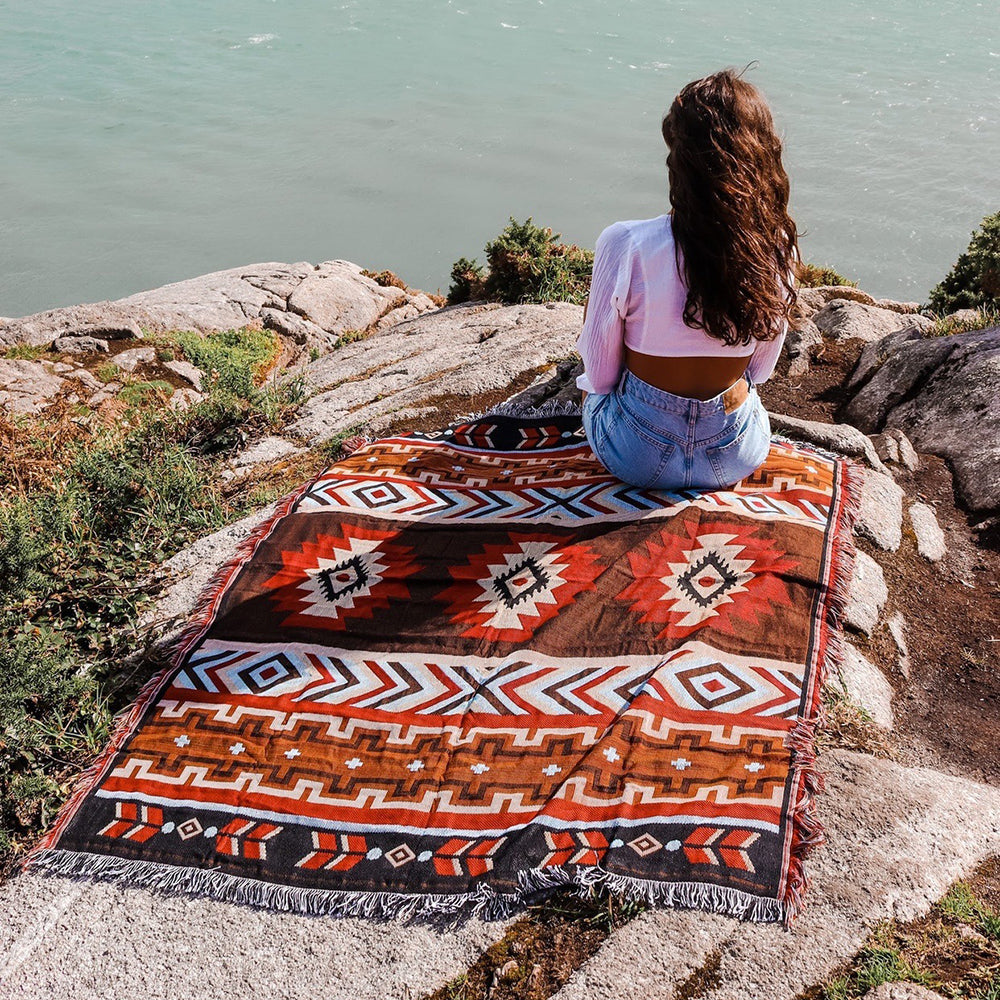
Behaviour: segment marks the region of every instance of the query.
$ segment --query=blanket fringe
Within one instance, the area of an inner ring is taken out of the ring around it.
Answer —
[[[581,890],[606,889],[629,899],[655,905],[697,909],[755,922],[782,922],[786,920],[786,906],[783,901],[755,895],[735,888],[696,882],[664,882],[647,880],[612,872],[597,866],[591,867],[563,868],[556,867],[523,871],[519,873],[519,881],[526,892],[569,887]]]
[[[816,796],[823,791],[824,775],[818,770],[815,742],[817,728],[822,725],[824,712],[822,691],[827,679],[839,671],[845,654],[846,639],[843,633],[843,618],[849,595],[856,553],[853,537],[853,527],[860,510],[863,472],[858,464],[842,456],[804,445],[825,456],[837,460],[840,472],[839,509],[831,510],[830,582],[821,609],[825,627],[819,631],[826,636],[826,645],[821,655],[807,714],[798,719],[787,740],[791,756],[792,787],[796,798],[791,805],[792,827],[788,870],[783,898],[785,928],[789,927],[802,908],[808,883],[804,868],[805,858],[825,840],[824,829],[816,813]]]
[[[177,895],[208,897],[221,901],[312,916],[357,917],[411,921],[423,920],[444,921],[454,924],[474,916],[486,920],[508,919],[537,901],[540,894],[567,888],[582,894],[605,888],[628,899],[659,905],[698,909],[756,922],[780,922],[786,919],[785,903],[728,887],[693,882],[663,883],[614,873],[599,867],[553,868],[520,871],[518,892],[500,894],[484,883],[468,893],[444,894],[418,894],[332,890],[290,886],[232,875],[218,870],[175,866],[149,861],[50,849],[35,853],[29,869],[39,874],[100,881]]]
[[[416,894],[318,889],[286,885],[233,875],[219,870],[168,865],[146,860],[127,859],[56,849],[48,849],[33,853],[28,870],[39,874],[73,878],[82,881],[93,880],[158,891],[170,895],[201,897],[271,910],[314,916],[334,916],[408,920],[452,918],[452,922],[474,915],[486,920],[506,919],[525,906],[521,894],[500,894],[484,883],[469,893],[449,894]]]
[[[508,417],[518,419],[534,419],[550,417],[581,417],[580,403],[553,398],[537,404],[508,400],[480,413],[469,414],[461,418],[461,422],[472,421],[493,417]]]

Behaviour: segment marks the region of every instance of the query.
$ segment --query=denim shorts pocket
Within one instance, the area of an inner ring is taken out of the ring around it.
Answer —
[[[624,481],[640,488],[650,487],[659,479],[671,456],[677,450],[677,444],[667,440],[657,440],[647,433],[631,419],[621,406],[610,402],[607,411],[594,421],[595,439],[592,443],[592,447],[600,461],[611,474]]]
[[[744,427],[728,442],[706,448],[705,452],[719,487],[726,487],[734,485],[756,470],[766,458],[770,444],[769,423],[761,405],[757,405],[753,410]]]

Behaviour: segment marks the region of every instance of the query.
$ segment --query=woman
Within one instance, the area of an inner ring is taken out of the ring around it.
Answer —
[[[773,372],[795,302],[796,226],[787,213],[789,185],[769,108],[760,91],[728,69],[687,85],[676,97],[662,123],[667,156],[671,211],[656,218],[614,223],[597,240],[592,284],[578,347],[585,366],[577,384],[584,391],[583,422],[588,439],[599,460],[613,475],[643,488],[712,490],[732,486],[755,470],[768,456],[771,426],[755,387]]]

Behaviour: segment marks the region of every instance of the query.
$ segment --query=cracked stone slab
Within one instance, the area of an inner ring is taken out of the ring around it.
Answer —
[[[90,336],[65,336],[56,338],[51,345],[51,349],[56,352],[70,354],[109,353],[109,344],[106,339]]]
[[[938,522],[934,509],[925,503],[912,503],[909,509],[910,521],[915,534],[918,553],[927,560],[938,563],[948,553],[944,534]]]
[[[890,428],[885,433],[870,435],[880,457],[884,461],[899,465],[910,471],[916,471],[919,467],[919,458],[912,444],[903,432],[896,428]]]
[[[451,409],[463,404],[454,397],[463,397],[470,411],[481,409],[480,397],[503,391],[519,380],[543,370],[572,353],[582,321],[582,307],[566,303],[506,305],[476,303],[443,308],[397,324],[387,330],[348,344],[302,368],[304,383],[314,393],[301,408],[299,417],[286,430],[286,434],[313,445],[351,428],[362,427],[377,435],[403,412],[434,410],[444,398]]]
[[[852,702],[868,713],[876,724],[887,731],[894,727],[894,715],[892,705],[894,694],[892,687],[879,669],[875,666],[852,645],[848,642],[845,646],[845,655],[839,669],[837,680],[842,690]]]
[[[156,352],[154,348],[146,346],[128,349],[118,353],[110,361],[123,370],[133,373],[140,364],[152,364],[156,359]]]
[[[643,1000],[674,1000],[676,988],[711,955],[719,957],[718,982],[699,995],[706,1000],[745,1000],[749,997],[789,1000],[829,977],[843,962],[857,953],[875,924],[887,919],[911,920],[923,914],[958,880],[1000,849],[1000,790],[924,768],[910,768],[850,751],[838,750],[824,753],[819,764],[827,776],[827,791],[818,798],[819,815],[826,828],[827,841],[806,860],[810,882],[805,908],[789,932],[775,925],[739,923],[732,918],[663,910],[649,910],[614,933],[597,954],[577,970],[557,996],[559,1000],[619,1000],[624,982]]]
[[[903,504],[904,493],[901,487],[888,475],[869,469],[862,469],[862,485],[859,511],[855,524],[855,532],[887,551],[897,551],[902,540]]]
[[[104,387],[88,370],[63,364],[39,360],[0,358],[0,409],[15,414],[35,415],[39,413],[66,387],[71,385],[82,390],[98,390]]]
[[[825,337],[835,340],[859,339],[868,342],[876,341],[903,328],[912,327],[923,332],[933,328],[933,320],[918,314],[903,314],[896,311],[838,297],[826,304],[811,317],[813,322]]]
[[[910,659],[905,635],[906,631],[906,623],[902,613],[896,612],[887,619],[887,625],[898,652],[898,668],[903,677],[908,679],[910,675]]]
[[[323,998],[327,1000],[379,1000],[422,996],[465,970],[506,928],[506,923],[472,920],[446,932],[427,925],[307,916],[265,911],[201,898],[189,898],[54,877],[20,875],[0,888],[0,996],[25,1000],[91,1000],[95,997],[144,997],[153,1000],[203,1000],[207,997]]]
[[[878,622],[882,610],[888,598],[888,591],[882,568],[878,563],[864,552],[858,551],[856,556],[848,600],[844,618],[845,624],[851,629],[870,635]]]
[[[383,286],[362,274],[362,267],[345,260],[331,260],[319,264],[268,262],[250,264],[181,280],[119,299],[49,310],[21,318],[0,320],[0,347],[14,344],[47,345],[60,337],[85,335],[108,339],[141,338],[143,326],[154,332],[193,330],[205,333],[254,325],[268,325],[305,346],[330,351],[340,334],[350,328],[363,328],[379,320],[391,323],[396,306],[407,306],[406,316],[437,307],[424,292]],[[306,322],[301,315],[313,314],[318,322]]]

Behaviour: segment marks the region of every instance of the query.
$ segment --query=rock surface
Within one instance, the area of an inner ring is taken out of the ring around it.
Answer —
[[[863,469],[860,509],[855,524],[855,531],[884,550],[897,551],[902,541],[903,501],[904,492],[891,477],[873,470]]]
[[[837,679],[842,690],[853,703],[868,713],[876,724],[886,730],[892,730],[894,723],[894,717],[892,705],[893,689],[882,673],[849,642],[845,647],[845,653]]]
[[[953,467],[961,497],[973,511],[1000,509],[1000,396],[996,389],[1000,376],[1000,327],[926,339],[911,331],[902,331],[866,347],[848,385],[854,395],[845,410],[846,418],[864,430],[875,431],[893,427],[903,430],[918,450],[943,456]]]
[[[408,315],[435,308],[434,302],[423,292],[382,286],[364,274],[358,265],[339,259],[317,264],[266,262],[206,274],[115,300],[50,310],[22,318],[0,321],[0,347],[18,344],[49,345],[57,338],[87,336],[114,339],[141,337],[143,327],[155,333],[183,328],[206,332],[252,325],[272,327],[307,349],[330,350],[340,335],[350,329],[363,329],[404,306]]]
[[[913,503],[909,509],[910,520],[915,534],[918,553],[929,561],[938,562],[946,556],[947,548],[944,534],[938,522],[933,508],[923,503]]]
[[[828,978],[846,960],[855,955],[876,923],[886,919],[910,920],[924,913],[954,882],[1000,848],[1000,790],[921,768],[909,768],[849,751],[827,751],[821,761],[827,776],[826,791],[818,800],[828,842],[808,858],[810,881],[805,909],[789,933],[776,926],[744,924],[727,918],[664,910],[650,910],[618,930],[594,958],[581,967],[556,997],[560,1000],[611,1000],[622,996],[622,983],[629,983],[629,993],[647,1000],[675,1000],[677,987],[712,957],[718,962],[712,984],[703,987],[698,1000],[789,1000]]]
[[[160,1000],[204,1000],[211,997],[323,998],[327,1000],[379,1000],[417,998],[459,974],[504,930],[504,925],[473,920],[444,932],[427,925],[323,918],[277,913],[200,898],[171,897],[142,890],[125,890],[101,883],[76,883],[67,879],[20,875],[0,888],[0,996],[14,1000],[92,1000],[97,997]]]
[[[882,568],[879,564],[864,552],[859,551],[856,557],[848,602],[845,610],[844,621],[849,628],[870,635],[878,622],[881,611],[888,598],[888,591]]]
[[[881,460],[901,466],[909,471],[916,471],[919,467],[919,458],[912,444],[903,432],[895,428],[891,428],[883,434],[870,435]]]
[[[383,332],[349,344],[307,366],[301,373],[312,395],[285,433],[313,445],[349,428],[362,427],[375,434],[393,422],[429,416],[439,411],[444,400],[477,411],[485,397],[498,394],[526,375],[542,371],[572,353],[582,320],[582,308],[568,303],[554,303],[543,305],[468,304],[449,307],[400,323]]]
[[[790,328],[786,336],[784,350],[790,360],[789,377],[798,377],[808,370],[811,353],[822,345],[823,341],[822,334],[811,319],[802,319],[797,322],[794,327]]]
[[[770,413],[769,417],[772,431],[796,439],[815,444],[839,454],[862,459],[875,469],[888,475],[889,471],[884,465],[878,455],[872,442],[865,434],[849,424],[834,424],[817,421],[806,420],[782,414]]]
[[[74,389],[87,394],[101,388],[101,383],[87,371],[74,369],[70,366],[60,366],[49,361],[18,359],[0,359],[0,408],[16,414],[37,414],[58,394],[65,388]]]
[[[910,659],[906,637],[906,622],[904,617],[900,612],[896,612],[887,619],[887,626],[898,653],[897,668],[904,678],[910,678]]]
[[[901,982],[885,983],[866,994],[865,1000],[945,1000],[940,994],[916,983]]]
[[[833,340],[859,339],[868,342],[876,341],[893,332],[911,327],[921,331],[929,330],[933,325],[933,321],[917,314],[904,314],[855,301],[839,298],[829,302],[812,316],[812,321],[824,336]]]

